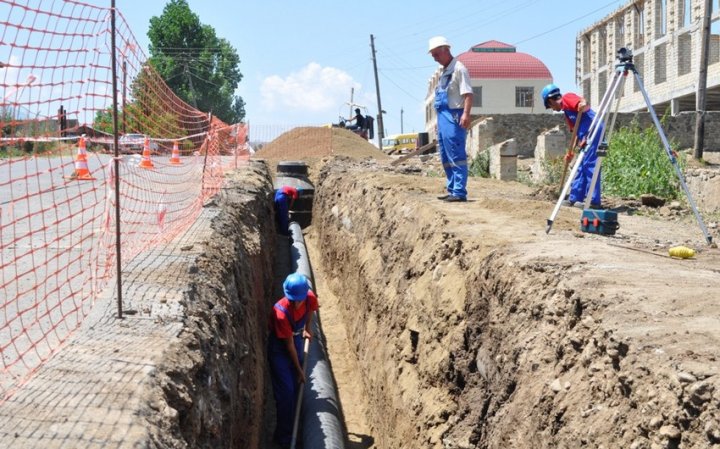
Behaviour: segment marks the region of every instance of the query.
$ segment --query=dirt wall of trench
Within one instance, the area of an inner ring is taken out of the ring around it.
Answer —
[[[273,281],[272,264],[275,246],[275,233],[272,216],[272,185],[266,163],[254,161],[251,166],[229,174],[222,190],[206,207],[216,207],[220,211],[212,221],[213,235],[204,243],[204,252],[189,268],[192,278],[184,298],[186,317],[183,331],[167,351],[157,370],[147,413],[153,447],[231,449],[260,447],[263,419],[265,350],[267,314],[273,300]]]
[[[716,318],[718,310],[709,299],[718,270],[686,268],[651,255],[609,247],[602,238],[576,236],[577,212],[561,212],[552,235],[546,238],[542,228],[551,203],[534,200],[528,187],[486,180],[470,182],[470,203],[449,205],[434,199],[441,191],[441,178],[402,176],[374,164],[331,161],[317,175],[313,228],[320,246],[322,269],[342,307],[350,345],[356,351],[371,412],[370,420],[377,448],[628,448],[637,449],[714,447],[720,443],[718,365],[715,356],[718,333],[696,322],[683,322],[673,311],[669,298],[703,303],[687,315],[706,313]],[[635,268],[616,270],[619,259]],[[672,270],[675,284],[665,283],[667,270]],[[657,240],[671,231],[657,229]],[[639,222],[639,227],[649,234],[651,227]],[[632,230],[629,216],[622,223]],[[677,329],[687,329],[681,338]]]

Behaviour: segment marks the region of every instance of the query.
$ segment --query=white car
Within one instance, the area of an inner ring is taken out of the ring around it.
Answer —
[[[136,133],[129,133],[124,135],[119,138],[119,147],[120,153],[126,154],[129,153],[141,153],[143,150],[146,137],[145,135]],[[155,152],[158,150],[158,144],[151,140],[149,143],[150,149]]]

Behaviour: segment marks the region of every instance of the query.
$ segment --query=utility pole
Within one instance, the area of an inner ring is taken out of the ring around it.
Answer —
[[[703,156],[705,125],[706,91],[707,83],[708,60],[710,33],[710,22],[712,10],[712,0],[705,0],[703,15],[700,58],[700,66],[698,84],[696,95],[696,121],[694,147],[694,158],[700,160]]]
[[[375,47],[374,44],[374,37],[371,33],[370,37],[371,41],[372,59],[373,61],[374,75],[376,87],[376,92],[378,108],[378,144],[381,149],[382,147],[382,140],[384,139],[383,110],[381,104],[380,90],[379,86]]]
[[[351,91],[349,107],[349,113],[348,118],[354,117],[353,116],[353,112],[354,92],[354,87],[351,87]]]
[[[187,76],[187,78],[189,85],[191,97],[192,106],[196,109],[197,109],[197,104],[196,99],[195,92],[192,81],[192,77],[189,71],[189,69],[186,62],[185,67],[185,73]]]
[[[402,108],[401,109],[400,114],[400,118],[401,134],[404,134],[403,119],[403,114],[404,112]]]

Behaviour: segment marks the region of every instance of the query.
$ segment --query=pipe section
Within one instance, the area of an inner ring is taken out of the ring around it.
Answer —
[[[313,336],[308,354],[305,388],[303,394],[303,408],[302,412],[303,432],[304,448],[345,449],[345,430],[340,403],[338,399],[336,384],[327,358],[326,341],[322,333],[319,312],[313,323]],[[307,250],[302,233],[302,227],[296,222],[291,222],[289,226],[292,242],[290,250],[293,269],[297,272],[306,276],[314,289],[314,279]]]

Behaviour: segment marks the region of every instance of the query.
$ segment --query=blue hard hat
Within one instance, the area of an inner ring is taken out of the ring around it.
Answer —
[[[541,94],[544,104],[547,110],[549,108],[548,103],[548,99],[556,96],[561,94],[559,87],[552,83],[547,85],[542,89]]]
[[[306,299],[309,289],[309,284],[307,279],[304,275],[297,273],[293,273],[288,275],[283,284],[284,295],[291,301],[301,301]]]

